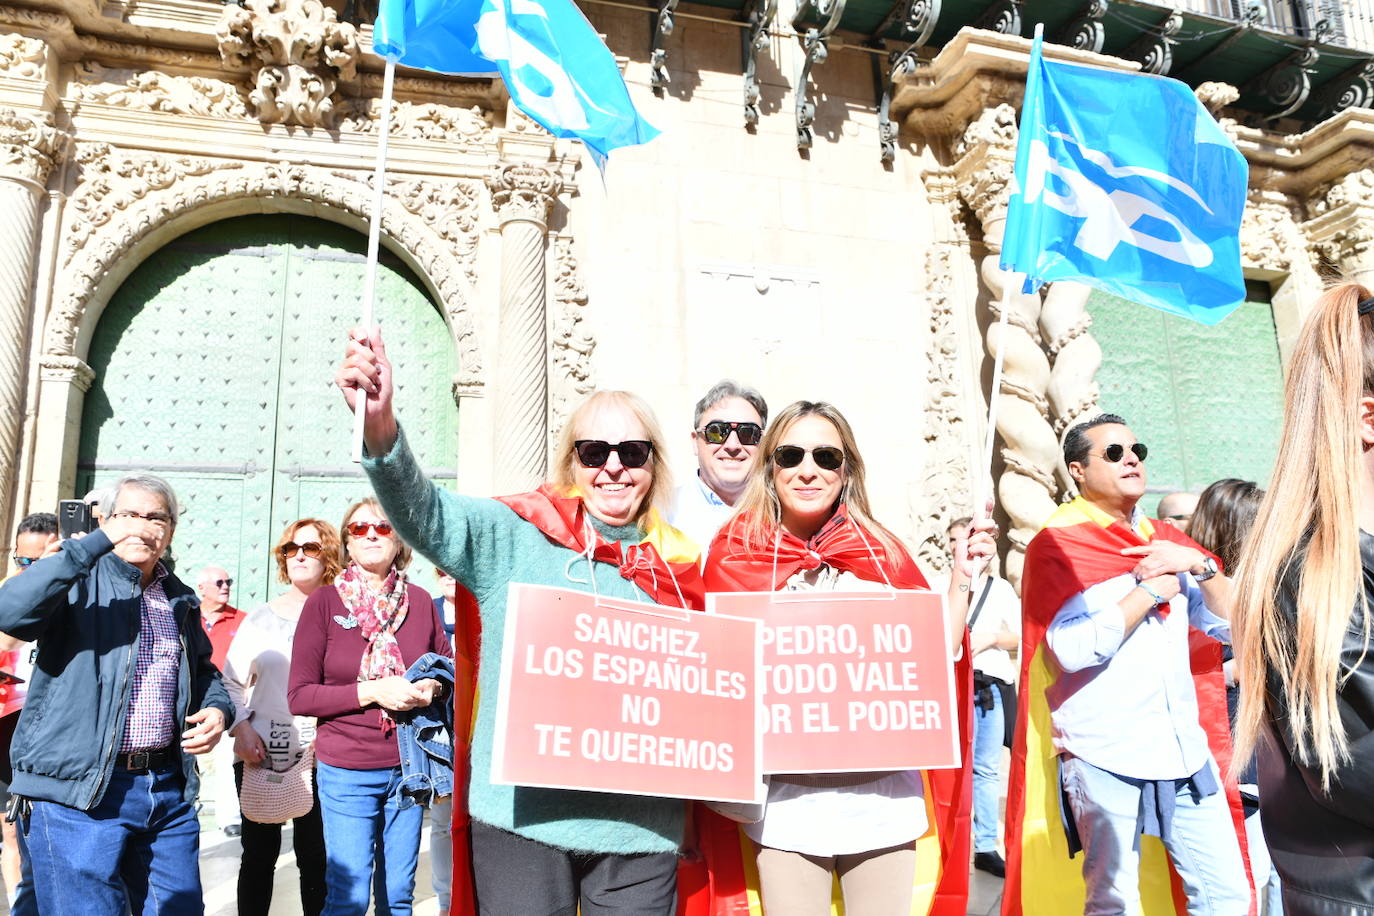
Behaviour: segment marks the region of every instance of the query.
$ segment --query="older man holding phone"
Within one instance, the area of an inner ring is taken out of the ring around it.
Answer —
[[[211,751],[233,714],[197,610],[196,595],[161,562],[177,528],[178,504],[172,488],[160,477],[138,474],[125,476],[110,489],[100,529],[82,538],[63,541],[60,549],[0,587],[0,631],[25,640],[41,639],[34,675],[12,746],[12,805],[27,839],[40,911],[45,914],[199,914],[204,911],[198,864],[199,830],[193,806],[199,782],[193,756]]]

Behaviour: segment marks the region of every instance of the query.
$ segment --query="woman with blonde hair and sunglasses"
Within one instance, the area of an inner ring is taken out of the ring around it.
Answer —
[[[913,913],[913,890],[917,867],[917,839],[934,826],[942,859],[935,903],[922,912],[964,913],[970,852],[968,749],[971,673],[967,664],[966,621],[974,563],[992,556],[993,524],[983,521],[958,544],[948,599],[951,659],[959,659],[965,769],[951,771],[791,775],[772,776],[762,819],[742,828],[754,843],[764,912],[781,916],[829,916],[833,878],[838,874],[847,911],[897,916]],[[926,587],[926,582],[899,539],[874,519],[865,488],[865,465],[848,420],[832,404],[799,400],[785,408],[766,431],[759,448],[760,461],[730,521],[717,535],[708,553],[705,574],[708,591],[847,591]],[[711,834],[722,826],[703,815],[707,856],[739,850],[731,828],[721,843]],[[937,824],[928,823],[926,793],[934,795]]]
[[[685,823],[683,802],[672,798],[496,785],[491,780],[495,717],[501,679],[508,586],[512,583],[540,584],[619,598],[701,608],[702,596],[696,546],[661,520],[660,508],[671,488],[660,427],[644,400],[625,391],[597,391],[573,411],[553,451],[551,481],[532,492],[492,500],[455,495],[424,479],[392,411],[391,366],[377,328],[369,335],[355,328],[336,381],[352,408],[360,391],[367,392],[363,464],[380,499],[404,538],[476,596],[482,631],[465,813],[455,804],[453,911],[468,912],[459,879],[470,873],[475,881],[476,911],[484,916],[616,911],[646,916],[669,916],[675,911],[677,858]]]
[[[313,760],[314,718],[291,715],[287,698],[293,642],[298,621],[308,598],[319,588],[332,583],[341,570],[339,534],[332,524],[316,518],[303,518],[288,524],[272,552],[280,583],[290,586],[286,591],[248,613],[231,644],[223,673],[225,685],[236,711],[234,729],[235,774],[238,785],[264,785],[272,792],[273,778],[258,780],[259,772],[285,774]],[[280,852],[282,821],[261,822],[245,811],[242,826],[242,853],[237,885],[239,916],[267,916],[271,906],[274,867]],[[294,850],[299,873],[302,912],[308,916],[318,916],[325,900],[325,845],[317,795],[308,811],[292,817]],[[264,809],[274,807],[268,799],[256,802]]]
[[[320,588],[305,602],[296,631],[288,694],[292,714],[317,717],[316,774],[327,853],[325,916],[364,916],[372,899],[377,913],[398,916],[411,912],[425,808],[403,792],[396,715],[446,699],[444,686],[435,678],[407,679],[407,670],[429,652],[451,659],[454,651],[427,591],[409,582],[406,571],[412,554],[374,497],[356,501],[343,516],[342,570],[333,585]]]
[[[1295,346],[1287,377],[1285,419],[1272,480],[1238,567],[1233,628],[1242,697],[1236,732],[1236,768],[1258,754],[1261,817],[1272,860],[1282,880],[1283,908],[1289,916],[1374,915],[1374,653],[1370,653],[1370,607],[1374,600],[1374,296],[1362,285],[1346,284],[1329,290],[1314,304]]]

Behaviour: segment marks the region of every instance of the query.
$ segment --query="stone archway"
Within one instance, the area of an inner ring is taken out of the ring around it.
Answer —
[[[370,183],[362,173],[303,165],[280,165],[123,152],[101,144],[80,144],[76,159],[81,165],[81,180],[68,202],[58,287],[43,335],[44,357],[83,357],[99,315],[110,295],[144,258],[167,240],[219,219],[243,213],[278,211],[308,213],[365,230],[370,204]],[[471,309],[482,194],[479,182],[391,176],[382,219],[382,242],[418,273],[440,303],[453,333],[460,363],[457,388],[481,388],[484,365]]]
[[[34,471],[29,492],[29,503],[53,503],[74,486],[78,431],[84,398],[94,376],[84,360],[96,325],[110,297],[144,258],[171,239],[225,217],[256,212],[293,212],[321,217],[365,232],[371,197],[370,182],[363,173],[312,166],[170,156],[114,149],[104,144],[79,144],[75,157],[80,169],[78,183],[67,203],[53,304],[43,329]],[[478,181],[391,175],[382,217],[382,243],[411,267],[440,305],[454,339],[459,365],[453,395],[481,395],[485,379],[484,362],[473,313],[477,249],[484,191]]]

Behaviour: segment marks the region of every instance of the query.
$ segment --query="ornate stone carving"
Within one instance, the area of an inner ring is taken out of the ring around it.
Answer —
[[[40,39],[16,33],[0,33],[0,73],[12,78],[31,79],[43,79],[47,56],[47,45]]]
[[[54,127],[51,114],[28,115],[9,108],[0,108],[0,178],[9,177],[31,182],[40,186],[44,185],[53,166],[63,160],[70,142],[69,134]]]
[[[256,69],[255,86],[249,96],[258,118],[265,123],[297,124],[308,127],[329,126],[334,105],[332,98],[339,81],[353,80],[359,53],[356,30],[351,24],[338,22],[334,11],[317,0],[245,0],[245,6],[227,6],[216,31],[221,55],[226,63],[246,65]]]
[[[77,66],[77,79],[71,86],[72,97],[80,101],[97,102],[136,110],[240,119],[251,118],[246,92],[234,83],[203,77],[176,76],[156,71],[111,70],[91,62]]]
[[[1091,317],[1085,309],[1091,291],[1089,287],[1076,283],[1061,281],[1051,284],[1045,295],[1039,321],[1046,350],[1051,360],[1050,375],[1046,391],[1053,429],[1058,442],[1068,428],[1098,412],[1099,388],[1094,378],[1102,359],[1101,348],[1089,332]],[[1063,489],[1071,489],[1072,483],[1057,459],[1054,466]]]
[[[450,244],[471,285],[477,286],[476,259],[479,235],[480,215],[480,186],[470,180],[441,183],[426,179],[412,179],[392,178],[389,192],[410,212],[418,216],[441,238]]]
[[[85,362],[73,356],[50,354],[43,354],[39,359],[40,379],[44,381],[53,381],[73,383],[82,393],[88,391],[94,380],[95,373]]]
[[[1292,269],[1295,254],[1299,256],[1307,247],[1291,201],[1282,192],[1251,189],[1244,213],[1240,235],[1242,262],[1246,267],[1285,271]]]
[[[69,18],[62,14],[28,7],[0,6],[0,25],[26,27],[34,31],[42,32],[52,30],[64,32],[69,35],[73,33]]]
[[[926,281],[931,333],[928,352],[924,442],[926,446],[919,502],[916,512],[916,558],[924,569],[945,573],[949,571],[946,535],[950,522],[966,513],[971,504],[969,455],[966,445],[970,432],[961,395],[967,376],[960,364],[960,330],[956,319],[952,245],[939,245],[928,250],[926,258]]]
[[[597,344],[587,324],[587,309],[588,297],[579,274],[579,267],[570,238],[561,237],[554,240],[554,266],[552,298],[555,313],[551,316],[550,355],[549,440],[551,445],[563,428],[575,406],[595,389],[590,358]]]
[[[1302,228],[1310,250],[1327,260],[1348,275],[1363,274],[1374,268],[1374,168],[1366,168],[1343,176],[1314,193],[1309,206],[1313,216]]]
[[[44,352],[54,356],[73,356],[88,305],[99,291],[109,296],[108,279],[150,233],[189,214],[244,199],[285,197],[315,203],[321,212],[336,211],[366,222],[371,214],[370,172],[332,173],[312,166],[173,157],[125,151],[90,143],[78,145],[77,183],[66,208],[65,245],[51,312],[44,333]],[[431,224],[439,218],[425,194],[407,193],[385,199],[381,230],[401,247],[436,288],[454,333],[459,359],[458,386],[473,392],[483,385],[483,360],[469,306],[472,288],[459,253],[470,245],[459,226],[446,239]]]
[[[1346,205],[1365,206],[1374,205],[1374,169],[1368,168],[1346,174],[1315,195],[1311,206],[1315,214],[1322,214]]]
[[[961,197],[982,223],[988,223],[996,213],[1005,213],[1012,186],[1017,132],[1016,111],[1011,105],[1005,103],[986,110],[967,127],[955,151],[960,163],[967,165],[976,163],[976,167],[955,168]]]
[[[394,102],[391,114],[390,136],[394,138],[409,138],[443,142],[466,152],[484,153],[491,136],[490,114],[477,106],[466,108],[429,103]],[[343,101],[335,109],[335,125],[341,129],[370,134],[377,133],[380,116],[380,98],[362,98]]]
[[[1217,81],[1208,81],[1197,86],[1194,91],[1195,95],[1207,110],[1215,116],[1225,107],[1232,104],[1239,99],[1240,93],[1236,87],[1228,83]]]
[[[503,224],[518,220],[536,223],[543,229],[547,228],[548,212],[562,186],[561,178],[552,170],[532,163],[516,162],[494,166],[486,181],[492,197],[492,204]]]

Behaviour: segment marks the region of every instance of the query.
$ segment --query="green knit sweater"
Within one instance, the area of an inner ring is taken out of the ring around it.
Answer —
[[[388,456],[365,458],[363,465],[387,516],[405,542],[452,575],[474,594],[479,604],[482,626],[475,729],[472,740],[468,805],[472,818],[555,847],[603,853],[645,853],[677,850],[682,840],[685,805],[678,799],[499,785],[490,782],[496,708],[502,665],[508,583],[516,582],[590,591],[588,563],[583,555],[554,543],[536,527],[496,500],[455,495],[426,480],[401,434]],[[643,601],[651,599],[610,564],[593,562],[591,571],[602,595]],[[593,526],[609,540],[637,543],[643,536],[637,525],[613,527],[592,519]]]

